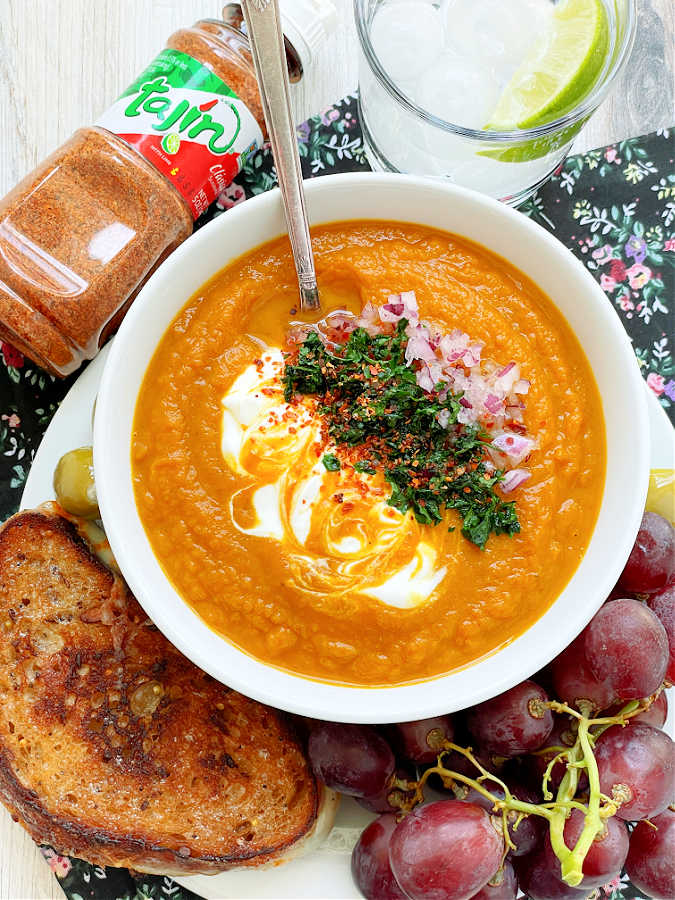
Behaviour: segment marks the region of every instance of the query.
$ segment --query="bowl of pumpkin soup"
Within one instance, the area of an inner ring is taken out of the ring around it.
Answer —
[[[139,294],[110,350],[98,398],[94,434],[94,465],[102,518],[121,571],[150,617],[178,648],[211,675],[247,695],[291,712],[339,721],[385,722],[417,719],[475,704],[512,686],[545,665],[580,632],[611,590],[630,552],[641,518],[649,473],[645,400],[641,377],[626,334],[605,295],[585,268],[556,240],[525,216],[472,192],[416,178],[374,174],[328,176],[306,184],[322,309],[310,315],[299,312],[295,274],[277,192],[256,197],[210,223],[167,259]]]

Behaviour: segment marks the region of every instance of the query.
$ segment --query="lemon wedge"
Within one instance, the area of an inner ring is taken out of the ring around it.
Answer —
[[[651,469],[646,507],[647,511],[658,513],[675,525],[675,469]]]

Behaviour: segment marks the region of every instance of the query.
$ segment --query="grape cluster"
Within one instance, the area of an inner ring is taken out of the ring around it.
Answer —
[[[646,512],[635,545],[616,588],[579,637],[544,670],[506,692],[463,713],[380,727],[313,723],[308,745],[313,770],[328,786],[353,797],[380,816],[363,831],[351,857],[354,882],[368,900],[508,900],[522,891],[532,900],[585,897],[626,870],[633,883],[651,898],[675,898],[675,744],[661,729],[667,714],[665,687],[674,680],[675,531],[664,518]],[[425,787],[434,787],[434,800],[425,797]]]

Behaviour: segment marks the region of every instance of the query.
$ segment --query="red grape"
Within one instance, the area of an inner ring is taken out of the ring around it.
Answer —
[[[391,839],[389,853],[391,867],[398,883],[411,900],[468,900],[492,878],[499,868],[504,847],[503,839],[497,831],[488,813],[474,804],[448,799],[416,808],[397,827]]]
[[[308,744],[308,755],[314,772],[328,787],[348,795],[359,797],[373,796],[383,790],[394,771],[395,763],[393,753],[384,739],[372,727],[328,722],[320,722],[313,727]]]
[[[397,786],[395,782],[398,778],[402,781],[414,781],[414,772],[399,766],[393,775],[389,778],[380,792],[371,796],[355,798],[360,805],[373,812],[382,813],[400,812],[401,805],[395,801],[401,798],[412,797],[413,792]]]
[[[636,724],[640,723],[650,725],[657,728],[662,728],[667,719],[668,713],[668,701],[666,693],[662,692],[651,705],[648,709],[629,719],[629,724]]]
[[[508,691],[474,707],[468,712],[467,723],[470,731],[478,740],[482,748],[505,757],[511,757],[537,749],[545,743],[553,727],[553,717],[551,711],[543,705],[550,699],[543,689],[532,681],[524,681]]]
[[[626,700],[644,698],[654,693],[663,682],[668,664],[668,642],[665,630],[658,618],[644,603],[633,599],[618,599],[607,603],[598,611],[584,632],[584,651],[589,668],[596,679],[606,684],[619,700]]]
[[[517,881],[514,869],[509,860],[506,860],[503,866],[478,893],[472,896],[471,900],[513,900],[517,897],[518,889]]]
[[[620,874],[628,852],[629,842],[629,834],[626,824],[617,817],[611,817],[605,820],[603,832],[594,839],[582,865],[583,879],[578,887],[589,890],[604,885]],[[586,823],[584,813],[578,809],[573,809],[566,820],[563,833],[566,846],[571,850],[576,844]],[[545,839],[545,853],[551,872],[562,880],[560,863],[552,848],[548,832]]]
[[[551,664],[549,663],[531,676],[531,680],[542,687],[547,693],[550,696],[554,696],[553,675]]]
[[[618,582],[611,591],[605,602],[608,602],[617,599],[623,599],[627,597],[630,597],[637,600],[633,592],[627,591],[624,587],[623,589]]]
[[[598,767],[601,791],[611,797],[615,787],[619,793],[628,792],[628,798],[618,809],[617,815],[629,822],[649,817],[663,811],[673,800],[675,784],[673,779],[675,759],[673,741],[662,731],[645,724],[637,724],[626,728],[616,725],[608,729],[597,741],[595,755]]]
[[[606,683],[598,681],[593,675],[588,665],[584,651],[585,635],[583,631],[552,663],[554,685],[557,696],[568,705],[579,708],[584,704],[590,705],[590,712],[594,713],[607,708],[617,699]]]
[[[650,827],[649,823],[639,822],[633,831],[630,840],[630,847],[626,864],[626,871],[633,884],[650,897],[656,900],[672,900],[675,896],[675,811],[668,809],[659,815],[652,818],[651,822],[657,829]]]
[[[364,830],[352,852],[351,865],[352,876],[359,889],[367,900],[406,900],[406,896],[397,884],[389,863],[389,845],[391,836],[397,826],[394,814],[387,814],[379,817]]]
[[[565,884],[558,878],[552,872],[543,849],[517,860],[514,864],[520,888],[531,900],[582,900],[587,897],[588,893],[585,889],[573,888]]]
[[[666,585],[675,571],[675,530],[669,521],[655,512],[645,512],[643,516],[636,540],[625,567],[618,582],[623,588],[640,593],[650,593],[658,590]]]
[[[661,622],[667,634],[669,650],[669,661],[666,676],[669,682],[675,684],[675,580],[647,600],[649,606]]]
[[[452,718],[448,715],[396,724],[387,729],[393,746],[402,757],[418,764],[434,763],[440,750],[440,744],[443,740],[452,742],[454,737],[454,730]]]
[[[628,725],[639,724],[644,724],[659,728],[663,726],[667,718],[668,708],[668,702],[666,693],[662,691],[649,708],[642,712],[627,719]],[[617,706],[606,712],[608,716],[617,715],[624,704],[617,704]]]
[[[514,831],[513,825],[518,817],[517,811],[510,811],[508,815],[509,827],[509,834],[517,849],[509,851],[512,856],[522,856],[527,854],[535,848],[539,842],[541,834],[541,827],[540,820],[535,816],[529,816],[522,819]],[[514,797],[524,802],[536,803],[540,800],[537,794],[522,784],[509,783],[509,787]],[[468,791],[460,799],[476,804],[491,813],[493,809],[493,803],[473,788],[469,787]],[[489,790],[496,798],[503,800],[506,794],[500,786],[486,779],[482,786]]]

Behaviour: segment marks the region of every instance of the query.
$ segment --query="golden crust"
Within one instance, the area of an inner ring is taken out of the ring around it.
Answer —
[[[71,522],[47,509],[16,514],[0,530],[0,775],[0,799],[35,840],[96,863],[166,873],[213,873],[238,865],[257,865],[279,856],[311,830],[317,817],[319,793],[301,746],[289,721],[280,713],[229,690],[186,660],[156,629],[126,587],[91,552]]]

